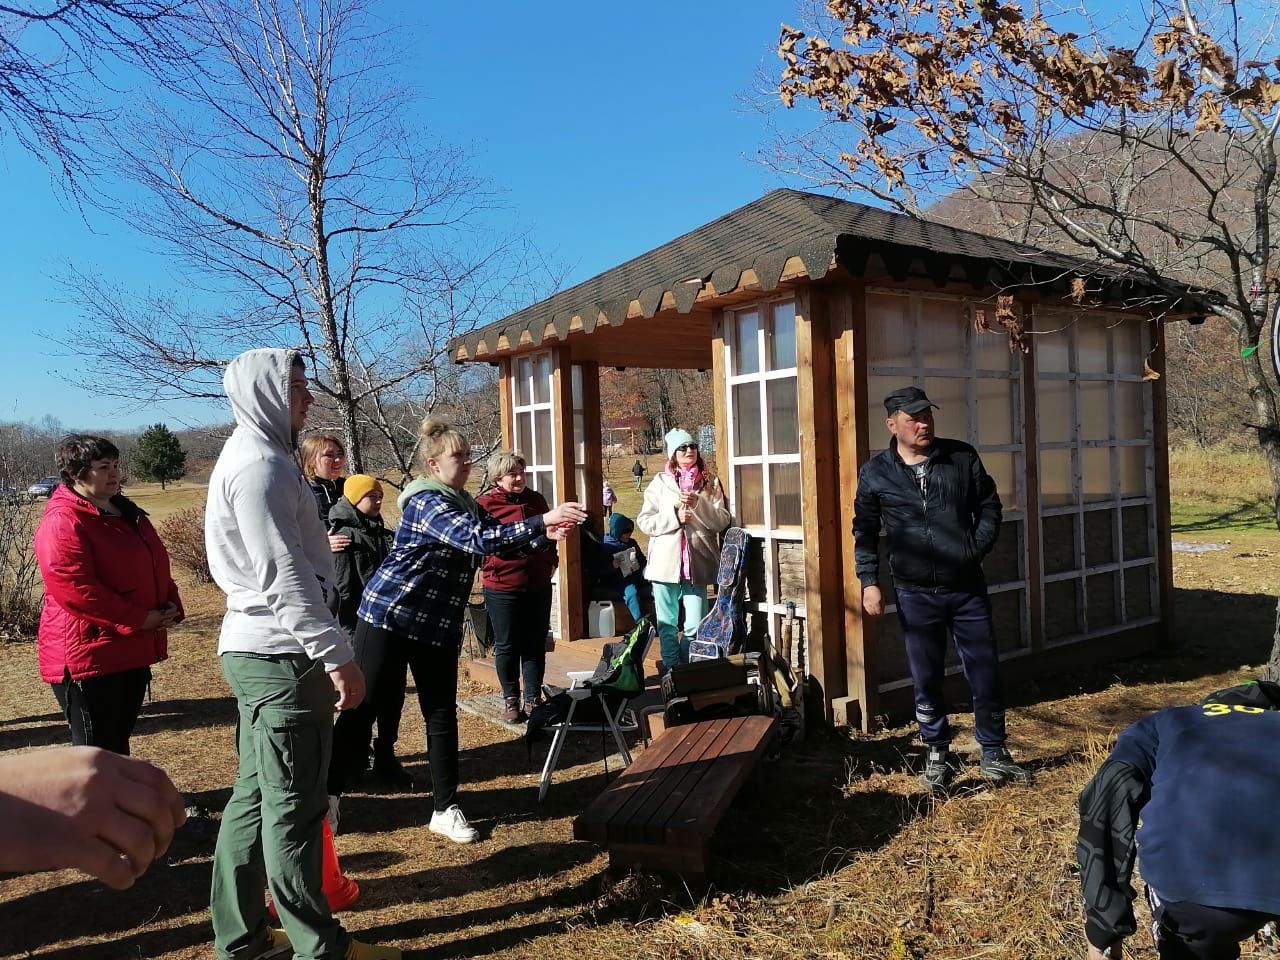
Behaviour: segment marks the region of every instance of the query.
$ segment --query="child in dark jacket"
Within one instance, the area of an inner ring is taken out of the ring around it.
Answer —
[[[607,553],[613,554],[611,560],[602,573],[602,583],[622,596],[633,618],[638,622],[643,614],[643,608],[650,600],[650,586],[643,576],[647,558],[639,545],[633,538],[634,523],[629,517],[615,512],[609,517],[607,533],[603,541]]]
[[[384,493],[380,483],[370,475],[358,474],[346,478],[343,491],[330,509],[328,519],[331,534],[341,534],[351,538],[351,544],[346,550],[334,554],[337,588],[340,598],[338,617],[340,624],[350,631],[354,631],[357,619],[356,614],[364,587],[389,551],[393,534],[385,526],[380,514]]]

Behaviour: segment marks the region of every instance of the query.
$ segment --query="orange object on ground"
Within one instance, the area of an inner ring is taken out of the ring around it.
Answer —
[[[355,881],[343,874],[337,858],[333,834],[327,820],[322,823],[323,845],[322,873],[323,883],[323,890],[331,912],[335,913],[351,905],[359,896],[359,887]],[[268,911],[273,918],[279,919],[268,891],[267,896]]]

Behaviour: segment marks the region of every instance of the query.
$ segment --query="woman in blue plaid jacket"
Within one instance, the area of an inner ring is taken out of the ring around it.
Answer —
[[[434,809],[429,830],[465,844],[479,838],[457,804],[458,771],[457,678],[463,619],[475,572],[486,555],[516,557],[552,547],[587,516],[580,503],[568,502],[539,516],[503,525],[480,507],[465,489],[472,465],[469,440],[443,420],[428,417],[420,429],[419,461],[423,475],[405,488],[397,500],[403,512],[392,549],[363,591],[354,638],[355,654],[372,694],[365,704],[377,702],[377,684],[393,658],[404,658],[412,672],[427,730]],[[336,797],[346,779],[364,766],[374,713],[364,705],[340,715],[335,731],[330,790]],[[336,812],[336,799],[331,798],[330,808]]]

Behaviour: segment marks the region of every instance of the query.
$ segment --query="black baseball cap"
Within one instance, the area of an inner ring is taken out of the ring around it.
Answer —
[[[899,411],[914,414],[931,407],[936,409],[937,405],[933,404],[922,389],[912,386],[908,386],[893,391],[884,398],[884,404],[887,414],[891,415]]]

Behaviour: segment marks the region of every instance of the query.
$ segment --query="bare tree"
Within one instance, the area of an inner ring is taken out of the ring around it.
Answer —
[[[1267,460],[1280,525],[1280,396],[1258,350],[1280,303],[1280,280],[1272,234],[1277,195],[1276,135],[1280,125],[1280,50],[1276,49],[1276,17],[1271,6],[1177,0],[1107,9],[1110,23],[1096,22],[1082,6],[1055,14],[999,0],[830,0],[803,30],[783,27],[778,50],[785,64],[777,89],[785,105],[816,103],[824,122],[793,142],[795,165],[820,182],[869,193],[916,216],[962,184],[974,205],[1001,208],[1006,235],[1085,252],[1113,270],[1119,267],[1177,298],[1180,291],[1163,277],[1205,287],[1205,299],[1227,325],[1224,347],[1238,358],[1258,444]]]
[[[462,151],[419,138],[406,124],[411,101],[392,81],[391,40],[377,27],[365,0],[190,0],[185,25],[189,44],[201,53],[187,68],[164,72],[158,92],[144,99],[109,145],[122,173],[145,189],[145,203],[120,205],[118,211],[177,255],[202,303],[217,298],[229,307],[208,315],[168,294],[138,298],[89,275],[71,273],[67,284],[98,337],[74,341],[82,353],[87,342],[97,366],[122,373],[116,392],[131,399],[218,396],[221,365],[233,354],[251,346],[302,344],[315,362],[316,383],[346,440],[354,469],[364,469],[364,442],[371,429],[389,441],[397,462],[404,463],[405,437],[386,422],[386,409],[406,393],[420,399],[433,394],[442,346],[520,292],[532,269],[521,240],[483,237],[477,221],[495,203],[485,184],[470,172]]]
[[[176,63],[187,56],[180,29],[183,0],[5,0],[0,3],[0,127],[7,128],[20,144],[47,164],[57,167],[65,186],[74,189],[87,170],[88,127],[110,116],[110,106],[99,97],[106,81],[104,61],[154,68]]]

